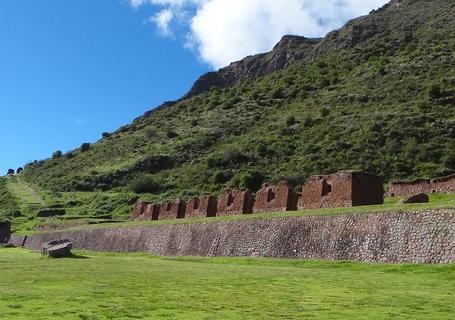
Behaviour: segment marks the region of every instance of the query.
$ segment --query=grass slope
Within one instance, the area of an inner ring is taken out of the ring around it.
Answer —
[[[121,192],[139,184],[158,201],[180,196],[184,198],[208,192],[216,194],[226,186],[251,188],[255,192],[263,181],[276,182],[285,178],[298,187],[309,175],[327,173],[343,169],[362,169],[385,176],[387,180],[444,175],[455,171],[455,76],[455,20],[451,17],[455,4],[446,0],[416,1],[405,0],[399,6],[377,11],[368,16],[355,20],[337,32],[331,33],[308,59],[295,63],[286,70],[255,80],[244,80],[232,88],[216,89],[148,113],[91,146],[77,149],[65,155],[58,153],[51,159],[34,162],[26,167],[24,179],[44,189],[58,192],[106,190]]]
[[[455,312],[455,265],[434,266],[412,265],[380,265],[340,262],[295,261],[239,258],[158,258],[139,255],[102,254],[86,253],[73,259],[54,260],[40,257],[39,253],[31,253],[21,249],[0,249],[0,268],[2,272],[2,280],[0,284],[0,318],[5,319],[275,319],[425,319],[439,320],[452,319]]]

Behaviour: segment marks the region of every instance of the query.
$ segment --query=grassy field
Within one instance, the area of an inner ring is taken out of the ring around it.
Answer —
[[[0,249],[0,319],[7,319],[434,319],[452,319],[455,312],[455,265],[434,266],[414,265],[385,265],[336,262],[297,261],[241,258],[160,258],[141,255],[104,254],[81,252],[74,259],[52,260],[22,249]]]

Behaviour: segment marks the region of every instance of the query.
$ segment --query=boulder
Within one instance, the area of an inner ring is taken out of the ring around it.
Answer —
[[[11,225],[10,221],[6,220],[8,221],[0,222],[0,243],[8,243],[9,239],[10,241],[11,233]]]
[[[416,194],[403,199],[400,202],[400,204],[405,204],[422,203],[429,203],[429,197],[427,194],[421,193],[420,194]]]
[[[72,255],[71,250],[73,246],[72,242],[70,240],[66,239],[56,239],[58,240],[53,240],[42,244],[42,248],[41,251],[42,255],[47,256],[54,258],[60,258],[69,257]]]

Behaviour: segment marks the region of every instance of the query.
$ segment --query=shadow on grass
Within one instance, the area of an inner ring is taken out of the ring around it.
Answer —
[[[76,254],[72,254],[72,255],[66,258],[70,259],[90,259],[90,257]]]

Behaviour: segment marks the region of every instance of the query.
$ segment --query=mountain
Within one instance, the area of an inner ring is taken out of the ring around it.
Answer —
[[[276,182],[285,178],[297,187],[310,175],[328,173],[343,169],[361,169],[382,175],[388,180],[438,176],[455,172],[455,18],[455,1],[441,0],[395,0],[366,16],[352,20],[339,30],[331,32],[324,39],[310,39],[294,36],[285,36],[271,52],[246,58],[218,71],[203,75],[182,99],[164,104],[138,118],[131,124],[121,128],[91,145],[86,144],[66,154],[55,153],[52,158],[31,163],[26,166],[21,178],[56,199],[69,192],[89,192],[122,193],[130,190],[149,193],[147,197],[160,200],[178,196],[187,197],[204,193],[218,193],[224,186],[257,188],[264,181]]]

